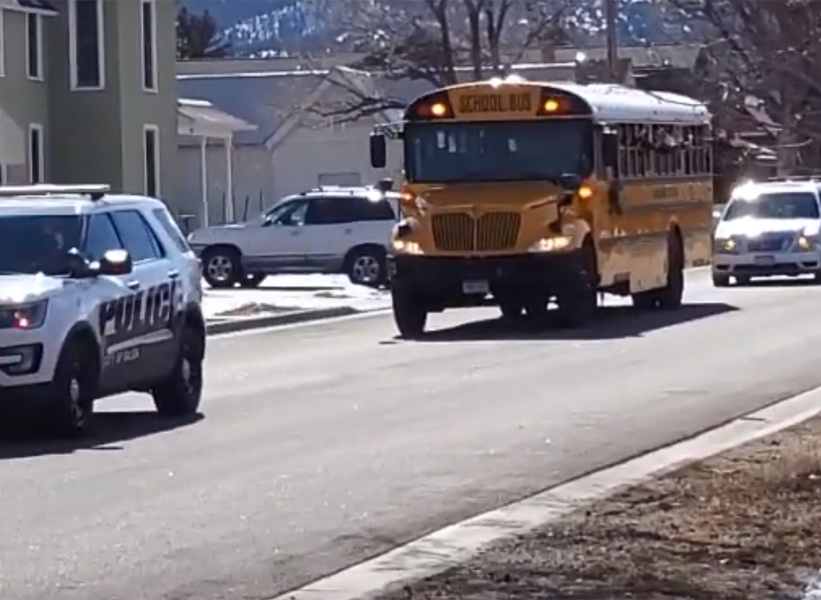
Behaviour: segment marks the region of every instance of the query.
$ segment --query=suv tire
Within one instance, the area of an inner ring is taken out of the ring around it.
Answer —
[[[186,324],[183,329],[180,347],[172,373],[162,381],[153,387],[152,393],[157,411],[160,415],[172,417],[186,416],[196,414],[201,400],[203,385],[203,356],[202,347],[203,341],[202,334],[190,325]]]
[[[216,289],[233,287],[237,283],[243,280],[244,276],[240,252],[236,248],[229,246],[217,246],[208,248],[202,252],[202,265],[203,277],[211,287]]]
[[[387,277],[386,250],[373,246],[352,249],[345,260],[345,271],[351,283],[371,287],[378,287],[385,284]]]

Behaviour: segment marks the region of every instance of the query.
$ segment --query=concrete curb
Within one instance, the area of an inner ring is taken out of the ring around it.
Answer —
[[[319,309],[298,310],[277,314],[244,318],[233,318],[229,320],[207,323],[206,329],[207,335],[216,335],[261,328],[322,320],[369,312],[355,309],[349,306],[336,307]]]
[[[439,574],[447,569],[469,560],[490,544],[517,537],[559,519],[580,507],[634,485],[795,425],[818,415],[821,410],[821,388],[816,388],[710,429],[698,435],[589,474],[508,505],[443,528],[421,538],[270,600],[377,600],[386,592],[396,590],[401,586]]]

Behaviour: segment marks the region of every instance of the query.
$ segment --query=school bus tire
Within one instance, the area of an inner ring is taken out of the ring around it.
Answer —
[[[597,257],[592,242],[587,238],[581,249],[581,267],[577,277],[570,281],[567,288],[557,298],[557,314],[559,327],[569,329],[576,329],[584,327],[594,320],[598,306],[598,297],[597,286],[598,278]]]
[[[392,301],[392,310],[396,326],[399,331],[401,337],[405,339],[415,339],[420,337],[424,334],[428,311],[426,306],[421,302],[411,293],[394,287],[391,291]]]
[[[657,300],[659,308],[669,310],[674,310],[679,308],[682,304],[684,285],[684,249],[680,234],[678,229],[672,229],[668,235],[667,278],[667,282],[665,286],[657,291]]]

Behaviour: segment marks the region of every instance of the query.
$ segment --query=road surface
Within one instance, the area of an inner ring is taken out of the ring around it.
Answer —
[[[605,310],[599,328],[581,333],[504,334],[492,308],[448,313],[431,319],[438,331],[422,342],[397,342],[389,315],[288,330],[210,340],[204,419],[162,427],[146,397],[134,395],[107,401],[96,421],[93,443],[77,448],[22,442],[0,444],[0,598],[19,600],[256,600],[270,597],[440,527],[763,406],[775,400],[821,384],[821,289],[806,284],[719,290],[711,288],[707,271],[688,275],[688,306],[678,313],[639,317],[624,307]]]

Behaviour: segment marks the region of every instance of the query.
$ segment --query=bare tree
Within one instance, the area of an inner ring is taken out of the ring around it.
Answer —
[[[777,125],[779,160],[781,170],[790,170],[795,167],[800,149],[809,149],[821,140],[821,82],[816,75],[821,67],[821,2],[814,0],[668,0],[679,10],[693,19],[705,22],[716,33],[705,47],[705,55],[709,58],[713,97],[718,108],[729,105],[746,111],[754,101],[761,113],[766,113]]]
[[[344,101],[325,103],[314,109],[342,120],[353,120],[389,109],[404,108],[408,98],[397,97],[373,83],[377,79],[387,83],[401,81],[422,82],[434,88],[467,80],[481,80],[490,75],[501,75],[529,49],[568,42],[562,27],[562,16],[572,0],[328,0],[328,11],[333,13],[339,32],[335,51],[350,51],[359,58],[349,66],[362,72],[358,82],[352,85],[349,78],[335,83],[345,87]]]

